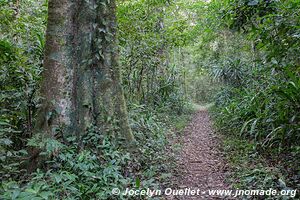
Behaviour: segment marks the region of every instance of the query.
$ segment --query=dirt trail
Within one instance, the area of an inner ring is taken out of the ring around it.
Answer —
[[[192,188],[199,189],[202,191],[207,191],[210,189],[229,189],[225,182],[226,164],[223,159],[223,155],[219,150],[219,139],[213,130],[210,118],[208,112],[204,107],[194,114],[192,121],[184,130],[184,137],[182,143],[182,149],[178,157],[178,165],[182,172],[177,179],[178,188]],[[191,196],[173,197],[170,199],[182,199],[186,200],[191,199],[223,199],[220,197],[216,197],[208,196],[208,192],[204,195],[203,193],[199,196]]]

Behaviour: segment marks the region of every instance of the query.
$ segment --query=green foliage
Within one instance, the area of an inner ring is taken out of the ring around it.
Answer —
[[[20,176],[27,179],[17,181],[13,179],[9,179],[3,182],[0,189],[1,199],[27,199],[31,198],[38,199],[112,199],[116,198],[111,194],[112,188],[119,188],[122,192],[127,188],[135,188],[137,180],[140,188],[158,188],[160,182],[166,179],[170,176],[169,171],[169,166],[165,161],[170,159],[165,152],[166,146],[168,142],[165,136],[167,129],[165,124],[160,122],[155,112],[147,109],[143,106],[134,105],[131,109],[131,123],[137,141],[138,151],[129,153],[123,147],[122,140],[113,137],[111,133],[114,129],[114,125],[104,133],[100,131],[97,127],[91,127],[87,134],[82,137],[80,142],[74,137],[68,137],[62,140],[53,139],[36,136],[28,142],[28,145],[42,148],[44,150],[40,154],[45,158],[47,169],[41,169],[32,174],[27,174]],[[124,199],[121,196],[117,199]]]
[[[1,199],[114,199],[111,193],[112,188],[118,188],[122,191],[126,188],[158,188],[161,182],[170,177],[169,166],[165,161],[171,158],[164,153],[168,142],[165,134],[169,131],[166,124],[159,121],[163,118],[161,113],[168,111],[183,112],[185,100],[181,90],[182,85],[179,78],[182,73],[180,66],[175,66],[169,63],[169,50],[175,46],[182,45],[185,36],[182,32],[185,20],[178,21],[174,27],[166,15],[173,10],[168,1],[153,1],[128,1],[120,3],[118,8],[119,34],[125,91],[129,100],[131,125],[137,141],[137,152],[128,152],[122,146],[123,138],[115,134],[114,120],[110,119],[111,127],[103,132],[96,127],[92,127],[81,138],[67,137],[60,133],[54,138],[48,138],[41,134],[31,135],[39,100],[38,92],[43,60],[45,23],[47,16],[46,1],[1,1],[0,7],[1,29],[0,39],[1,89],[1,127],[0,131],[1,155]],[[42,160],[38,170],[31,174],[27,172],[25,167],[30,160],[32,148],[42,149],[39,155]],[[157,110],[152,110],[148,105],[155,106]],[[172,33],[176,31],[180,38]]]
[[[220,125],[221,128],[227,132],[237,132],[247,137],[254,138],[257,142],[257,144],[263,147],[280,147],[284,148],[299,144],[299,123],[298,125],[299,118],[297,110],[299,109],[299,80],[296,78],[297,74],[293,72],[289,72],[290,75],[282,74],[290,78],[287,80],[282,78],[282,82],[278,82],[281,78],[279,74],[275,75],[269,74],[269,76],[264,75],[264,80],[259,79],[254,75],[259,81],[251,83],[247,83],[247,87],[238,88],[232,89],[228,88],[231,93],[221,93],[217,99],[219,111],[216,111],[220,114],[217,121]]]
[[[186,37],[182,32],[187,26],[186,20],[181,19],[175,23],[171,23],[172,18],[176,13],[174,5],[168,1],[126,1],[119,4],[118,11],[119,33],[119,37],[121,49],[121,61],[124,87],[126,98],[131,102],[138,104],[145,104],[151,106],[169,106],[180,111],[183,106],[182,83],[180,78],[183,66],[175,66],[171,61],[170,54],[175,46],[182,45]]]
[[[258,189],[267,190],[271,188],[279,190],[292,190],[298,188],[293,188],[289,187],[291,179],[287,179],[285,174],[283,173],[280,165],[275,165],[270,168],[267,162],[262,156],[258,154],[255,143],[249,141],[249,140],[237,138],[231,135],[224,137],[223,149],[227,156],[226,156],[228,160],[232,166],[232,171],[234,171],[229,181],[233,184],[233,188],[246,189],[244,190],[254,189],[254,190]],[[282,199],[282,196],[276,197],[273,196],[268,199]],[[251,199],[251,197],[244,196],[243,199]],[[285,197],[288,199],[294,199],[292,198]]]
[[[285,1],[237,0],[188,1],[184,0],[151,0],[119,1],[117,11],[121,69],[125,94],[129,108],[131,126],[137,140],[138,152],[127,152],[121,144],[124,138],[120,137],[114,125],[114,119],[109,119],[112,125],[104,132],[93,126],[82,138],[65,137],[62,133],[54,138],[46,138],[41,135],[32,135],[32,130],[40,100],[38,92],[43,59],[45,23],[47,16],[46,1],[17,1],[5,0],[0,2],[0,70],[1,106],[0,129],[1,189],[1,199],[114,199],[110,190],[115,187],[123,190],[127,187],[156,188],[169,176],[169,167],[166,163],[172,161],[165,153],[167,144],[168,120],[176,122],[179,114],[190,115],[184,112],[189,102],[208,103],[215,99],[214,116],[217,127],[223,132],[229,135],[232,141],[224,141],[228,152],[236,152],[231,161],[238,167],[236,176],[241,178],[236,186],[247,188],[267,187],[284,188],[285,182],[295,187],[299,186],[299,176],[293,176],[299,172],[300,120],[300,58],[299,21],[300,4],[298,0]],[[26,151],[32,147],[42,148],[41,156],[45,161],[34,174],[26,173],[24,166],[31,155]],[[260,155],[277,155],[274,162],[281,164],[275,170],[267,168]],[[250,157],[261,163],[257,168],[246,158]],[[176,126],[181,129],[186,122],[179,120]],[[284,164],[280,163],[278,157],[289,158]]]
[[[299,79],[300,75],[299,60],[299,30],[300,18],[294,16],[299,16],[299,1],[263,1],[237,0],[235,1],[213,1],[206,10],[214,10],[218,15],[219,24],[215,20],[216,28],[212,27],[202,20],[198,21],[215,33],[214,37],[203,35],[200,39],[205,42],[200,46],[199,51],[210,58],[211,63],[206,66],[213,78],[223,82],[223,87],[217,96],[213,113],[218,129],[234,138],[243,138],[251,141],[256,153],[267,156],[272,155],[269,159],[276,158],[276,163],[284,157],[292,162],[278,165],[279,170],[288,181],[290,186],[297,187],[299,181],[291,177],[299,172],[299,168],[300,124],[299,111],[300,100]],[[274,176],[269,174],[270,170],[262,170],[258,168],[255,173],[242,171],[242,175],[238,175],[244,181],[244,185],[264,184],[268,187],[276,187],[278,182]],[[218,9],[221,3],[223,9]],[[242,147],[248,147],[244,143]],[[291,169],[287,172],[285,168]],[[262,183],[265,179],[267,183]]]
[[[129,159],[129,155],[116,150],[114,145],[109,138],[102,138],[91,131],[83,142],[87,145],[91,141],[99,143],[92,149],[83,149],[78,152],[78,143],[74,142],[73,138],[68,138],[68,142],[73,142],[73,146],[63,144],[56,140],[49,140],[45,141],[45,150],[44,154],[53,156],[52,160],[47,161],[48,165],[51,169],[46,172],[39,170],[31,175],[30,180],[31,181],[24,186],[20,186],[16,181],[4,182],[2,185],[2,199],[9,199],[13,196],[17,199],[27,199],[31,198],[40,199],[58,199],[56,198],[69,199],[97,197],[99,199],[107,199],[110,194],[112,188],[116,187],[128,182],[121,174],[121,166],[125,164]],[[97,148],[97,154],[94,153]]]
[[[268,12],[259,12],[264,9],[257,5],[267,6],[265,2],[261,2],[242,4],[240,1],[233,4],[233,8],[229,8],[228,13],[236,17],[231,20],[234,26],[243,27],[255,42],[248,44],[253,46],[250,52],[246,49],[244,54],[238,53],[241,57],[237,59],[223,58],[217,61],[221,64],[212,69],[212,73],[216,77],[222,79],[227,85],[229,93],[224,91],[219,97],[217,106],[222,114],[218,116],[218,121],[223,130],[238,132],[242,135],[255,139],[258,145],[265,147],[276,147],[287,148],[295,145],[299,145],[299,117],[298,113],[299,107],[299,79],[300,73],[298,64],[298,60],[295,56],[299,51],[299,46],[294,46],[300,41],[296,39],[299,29],[293,28],[299,23],[299,19],[292,19],[288,22],[289,18],[299,11],[298,4],[294,2],[286,3],[269,1],[268,6],[272,6],[272,15]],[[252,15],[242,19],[247,21],[241,21],[240,16],[242,11],[245,12],[246,7],[248,12],[241,15]],[[227,55],[229,51],[230,57],[236,57],[237,52],[227,49]],[[247,37],[243,38],[244,42],[247,46]],[[250,22],[253,26],[247,26]],[[288,15],[287,10],[292,14]]]
[[[0,1],[0,27],[1,31],[0,36],[0,87],[1,91],[0,96],[1,107],[0,128],[0,141],[1,145],[0,149],[1,167],[3,169],[0,174],[1,179],[13,177],[24,172],[18,172],[18,166],[16,162],[22,163],[25,156],[27,156],[24,150],[26,139],[30,137],[36,109],[39,99],[37,93],[40,77],[44,44],[44,36],[46,13],[46,6],[45,1]]]
[[[169,47],[181,44],[181,39],[172,34],[185,23],[183,19],[175,27],[169,26],[163,28],[163,24],[166,19],[166,13],[172,11],[167,9],[170,5],[169,1],[128,1],[120,2],[118,7],[119,37],[120,42],[123,80],[130,110],[131,125],[137,140],[137,152],[128,153],[122,144],[124,138],[119,136],[114,124],[115,120],[111,119],[111,127],[104,132],[93,126],[82,138],[67,137],[61,132],[53,138],[48,138],[41,134],[32,135],[37,110],[40,105],[39,90],[42,69],[44,45],[45,41],[44,36],[47,14],[46,1],[28,1],[0,1],[0,58],[1,74],[0,78],[1,88],[1,116],[0,120],[1,168],[0,173],[2,182],[0,187],[1,199],[114,199],[111,193],[112,188],[123,190],[127,187],[158,188],[160,183],[170,177],[166,160],[170,159],[165,153],[167,139],[165,135],[168,131],[167,124],[159,122],[158,113],[172,110],[176,113],[182,112],[186,101],[183,97],[179,80],[181,72],[180,66],[174,67],[168,61]],[[30,150],[36,148],[41,149],[40,157],[42,160],[38,170],[31,174],[25,170],[32,155]],[[175,43],[169,46],[169,40]],[[184,37],[183,33],[176,32]]]

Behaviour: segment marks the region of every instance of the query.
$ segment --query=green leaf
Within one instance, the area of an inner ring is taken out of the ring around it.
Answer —
[[[136,188],[140,188],[140,186],[141,182],[139,178],[137,177],[135,182]]]
[[[49,197],[53,196],[52,192],[44,191],[39,194],[42,198],[43,198],[47,200],[48,198],[49,200]]]

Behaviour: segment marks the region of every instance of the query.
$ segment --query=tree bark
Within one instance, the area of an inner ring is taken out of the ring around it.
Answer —
[[[49,0],[48,11],[48,23],[46,35],[46,41],[43,80],[41,93],[44,98],[43,103],[38,115],[35,131],[53,137],[58,131],[64,134],[76,135],[79,138],[88,129],[90,125],[95,125],[104,130],[108,126],[107,117],[116,117],[119,122],[119,130],[125,137],[128,143],[132,143],[134,139],[132,132],[129,125],[125,101],[120,79],[120,73],[118,61],[118,46],[116,40],[116,33],[115,0],[80,0],[76,1],[72,0]]]

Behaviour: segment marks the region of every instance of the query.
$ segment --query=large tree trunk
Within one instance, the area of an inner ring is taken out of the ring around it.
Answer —
[[[118,51],[116,39],[116,31],[115,0],[80,0],[76,1],[70,0],[49,0],[48,23],[46,38],[46,44],[42,90],[42,94],[44,98],[43,106],[39,113],[37,121],[36,130],[51,136],[54,136],[58,130],[66,134],[70,134],[79,136],[86,131],[91,124],[97,125],[99,128],[107,126],[107,116],[114,117],[118,119],[121,132],[130,144],[134,139],[128,121],[126,106],[120,80],[120,72],[118,62]]]

